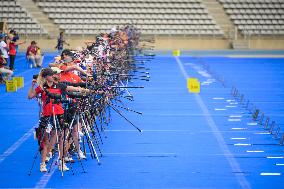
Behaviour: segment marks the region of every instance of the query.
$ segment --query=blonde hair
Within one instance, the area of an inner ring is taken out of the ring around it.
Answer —
[[[37,83],[41,88],[42,90],[43,88],[43,86],[46,81],[46,80],[42,75],[42,71],[45,69],[41,69],[38,75],[37,82]]]

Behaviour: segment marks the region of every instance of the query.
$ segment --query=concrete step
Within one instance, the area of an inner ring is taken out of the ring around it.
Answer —
[[[39,10],[38,9],[37,7],[32,7],[34,6],[30,5],[30,9],[31,11],[35,10]]]
[[[42,26],[48,33],[50,36],[59,35],[59,29],[57,25],[44,13],[43,12],[37,5],[33,0],[16,0],[19,4],[27,10]]]
[[[29,11],[29,13],[36,17],[36,18],[39,17],[47,17],[43,15],[42,14],[42,13],[38,11],[36,12]]]
[[[43,22],[41,23],[47,27],[52,27],[57,28],[59,27],[52,25],[54,24],[50,24],[49,22]]]
[[[231,32],[234,28],[234,25],[227,14],[226,13],[222,5],[217,1],[219,0],[202,0],[202,2],[206,7],[209,13],[214,19],[215,20],[217,25],[219,25],[222,30],[223,30],[224,34],[225,37],[228,38],[231,36]]]
[[[231,21],[226,19],[227,18],[219,17],[215,17],[213,18],[218,19],[218,22],[223,23],[231,23]],[[212,14],[212,16],[213,16],[213,15]]]

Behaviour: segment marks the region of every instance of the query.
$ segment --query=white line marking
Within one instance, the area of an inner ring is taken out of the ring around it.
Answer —
[[[31,135],[33,135],[34,128],[32,128],[27,132],[18,140],[11,146],[2,154],[0,156],[0,163],[2,162],[8,157],[23,144]]]
[[[233,118],[241,118],[243,116],[241,115],[231,115],[228,117]]]
[[[56,167],[52,167],[52,169],[50,173],[46,172],[48,173],[42,173],[44,174],[36,184],[34,188],[45,188],[47,184],[54,173],[56,169],[57,171],[57,165]]]
[[[282,163],[276,163],[276,166],[284,166],[284,164]]]
[[[231,167],[233,172],[242,172],[242,171],[238,163],[235,159],[233,155],[230,151],[227,145],[214,120],[213,119],[204,103],[199,94],[194,94],[195,98],[198,104],[206,116],[205,117],[209,127],[210,127],[213,132],[215,137],[217,140],[218,144],[224,153],[227,160]],[[237,174],[235,175],[240,185],[243,189],[249,189],[251,188],[249,183],[245,177],[244,176],[244,175]],[[189,77],[184,68],[179,58],[177,57],[175,57],[177,63],[186,81],[188,77]]]
[[[208,85],[212,83],[210,82],[211,83],[208,82],[202,82],[201,85]]]
[[[237,105],[239,103],[235,102],[231,102],[230,105]]]
[[[253,133],[255,134],[262,135],[266,135],[271,133],[267,132],[255,132],[257,133]]]
[[[234,144],[234,146],[251,146],[251,144],[243,143],[238,143]]]
[[[255,151],[251,150],[247,150],[246,152],[251,153],[263,153],[265,151],[259,150],[253,150]]]
[[[203,71],[197,71],[198,73],[204,77],[209,78],[211,77],[211,75],[207,73],[208,72],[201,70]]]
[[[230,128],[233,130],[246,130],[246,128]]]
[[[282,174],[280,173],[262,173],[259,175],[264,176],[280,176]]]
[[[230,106],[228,105],[225,107],[230,108],[234,108],[238,106]]]
[[[228,102],[235,102],[235,100],[225,100]]]
[[[237,122],[241,121],[241,119],[228,119],[229,122]]]
[[[186,80],[190,77],[189,76],[186,72],[179,58],[177,57],[175,58],[177,62],[181,72],[182,72],[183,75]]]
[[[231,138],[231,140],[246,140],[248,138]]]
[[[234,113],[241,114],[245,114],[245,112],[236,112]]]
[[[247,123],[247,125],[251,126],[255,126],[259,124],[255,123]]]
[[[224,111],[228,109],[220,109],[216,108],[213,110],[218,111]]]
[[[224,98],[222,97],[214,97],[213,100],[224,100]]]
[[[265,158],[269,159],[283,159],[284,157],[282,156],[269,156]]]
[[[216,80],[212,78],[206,80],[211,81],[215,82]]]

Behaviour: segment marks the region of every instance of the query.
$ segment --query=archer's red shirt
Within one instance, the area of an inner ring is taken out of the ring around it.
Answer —
[[[53,114],[53,110],[52,105],[53,99],[49,98],[46,93],[45,90],[46,90],[50,93],[57,94],[61,95],[63,91],[65,91],[67,87],[68,86],[59,83],[58,84],[54,84],[50,87],[47,85],[46,84],[43,86],[44,90],[39,86],[35,89],[37,95],[38,94],[42,94],[41,98],[43,106],[42,116],[52,116]],[[61,103],[55,103],[54,105],[53,103],[54,109],[54,115],[60,115],[64,113],[64,110]]]

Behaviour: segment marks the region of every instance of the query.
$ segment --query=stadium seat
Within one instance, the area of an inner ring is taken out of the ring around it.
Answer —
[[[206,35],[210,34],[214,35],[222,33],[219,27],[216,27],[216,23],[208,13],[201,0],[150,0],[144,1],[140,0],[128,2],[130,0],[98,0],[94,1],[90,0],[58,0],[54,1],[46,0],[37,0],[36,3],[60,28],[66,28],[66,34],[79,34],[78,30],[74,32],[72,25],[76,24],[77,29],[88,27],[87,31],[83,34],[97,34],[91,32],[105,31],[116,25],[121,25],[129,23],[139,24],[142,33],[155,34],[175,34],[202,34]],[[183,27],[186,25],[197,25],[200,24],[206,26],[196,29],[197,28]],[[156,26],[162,27],[164,30],[157,30]],[[214,29],[219,32],[214,33]],[[195,28],[197,32],[193,32]],[[75,23],[81,23],[78,25]],[[201,32],[200,30],[205,30]]]
[[[219,0],[226,12],[230,17],[233,22],[243,34],[256,35],[283,35],[282,27],[284,20],[283,16],[282,16],[284,12],[283,8],[284,6],[284,2],[280,0]]]

